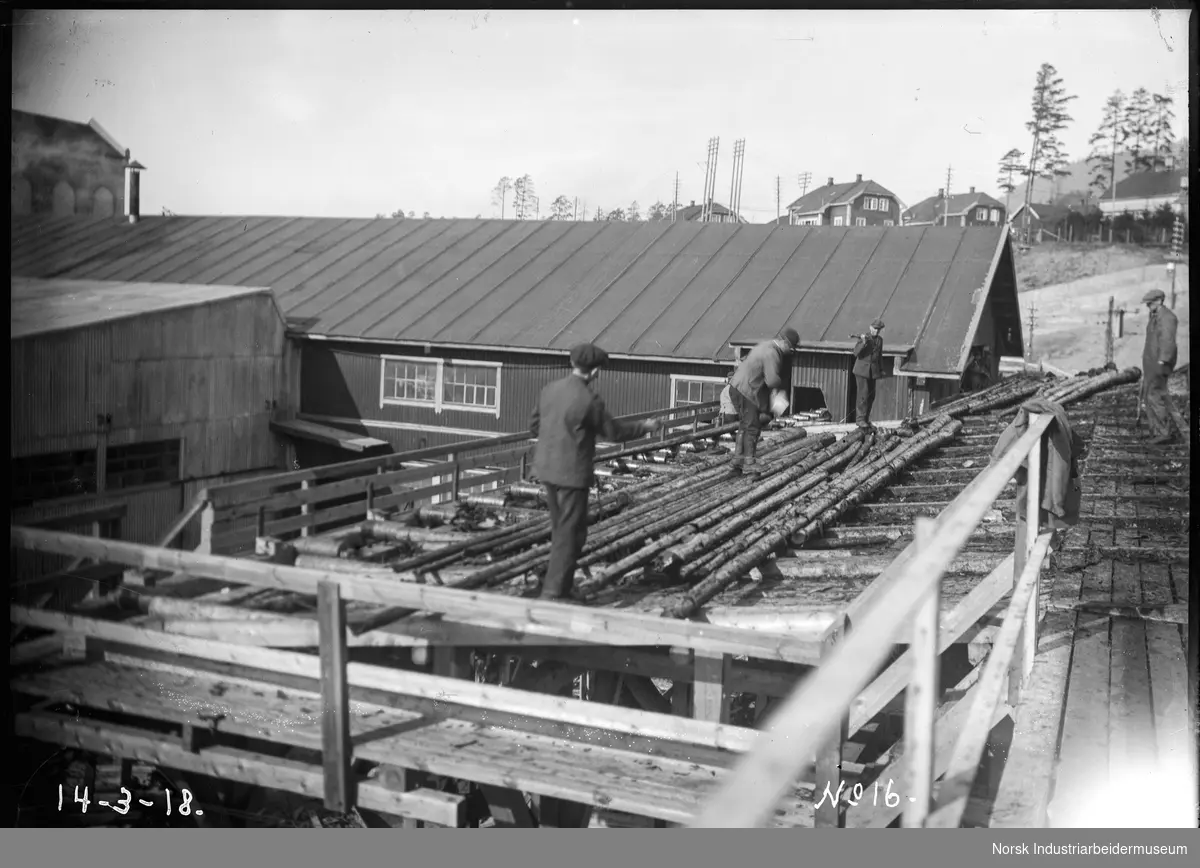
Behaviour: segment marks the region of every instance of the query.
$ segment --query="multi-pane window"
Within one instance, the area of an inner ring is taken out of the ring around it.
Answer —
[[[856,225],[861,227],[866,226],[866,218],[858,217],[856,220]]]
[[[433,405],[437,403],[437,384],[438,366],[436,362],[430,363],[401,359],[385,359],[383,377],[383,402],[426,403]]]
[[[442,390],[442,405],[451,405],[475,407],[493,410],[498,408],[498,368],[452,364],[448,364],[443,367]]]
[[[176,439],[120,445],[109,445],[106,451],[105,490],[116,490],[179,480],[180,476],[181,452],[181,440]]]
[[[11,506],[16,507],[26,506],[37,502],[97,492],[97,454],[95,450],[78,450],[14,458],[11,461]]]
[[[496,364],[437,359],[433,360],[385,356],[382,360],[381,387],[381,405],[391,404],[429,406],[439,413],[445,408],[499,414],[500,390],[500,366]]]
[[[725,386],[725,379],[715,378],[685,378],[675,377],[673,381],[673,407],[679,407],[718,401]]]
[[[987,209],[983,208],[976,209],[976,217],[977,221],[986,221],[988,217]]]
[[[885,226],[894,226],[894,220],[889,219],[885,219],[883,222],[884,227]]]
[[[834,216],[832,225],[837,226],[842,226],[844,219],[842,216],[838,215],[839,216]]]
[[[877,206],[877,199],[873,197],[867,197],[864,202],[864,206],[865,210],[876,210]]]
[[[991,222],[995,223],[999,223],[1000,219],[1000,213],[998,209],[991,209],[990,216]]]

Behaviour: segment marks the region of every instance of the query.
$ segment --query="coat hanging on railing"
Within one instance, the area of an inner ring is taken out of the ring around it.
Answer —
[[[999,437],[992,453],[992,462],[998,460],[1016,440],[1026,432],[1030,413],[1054,415],[1054,421],[1047,430],[1048,448],[1041,450],[1041,471],[1042,489],[1040,525],[1052,529],[1061,529],[1078,523],[1081,506],[1081,491],[1077,464],[1084,445],[1081,437],[1072,429],[1067,412],[1062,405],[1039,397],[1034,397],[1024,402],[1012,422]],[[1026,502],[1027,482],[1027,468],[1024,463],[1015,475],[1017,485],[1016,503],[1021,506]],[[1025,510],[1019,506],[1017,513],[1017,522],[1024,522]]]

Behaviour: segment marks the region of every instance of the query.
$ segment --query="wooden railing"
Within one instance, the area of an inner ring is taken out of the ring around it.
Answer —
[[[1026,528],[1039,528],[1042,440],[1054,417],[1031,414],[1026,432],[937,517],[917,524],[917,537],[909,550],[864,593],[867,601],[834,652],[798,687],[773,716],[769,729],[697,815],[693,827],[742,828],[766,826],[779,800],[814,756],[820,755],[849,728],[847,721],[860,694],[890,677],[890,687],[876,693],[876,700],[894,687],[908,683],[903,761],[907,768],[900,791],[884,793],[904,815],[905,825],[958,826],[996,713],[1005,698],[1013,705],[1031,670],[1037,645],[1039,575],[1050,544],[1050,535],[1033,536]],[[1013,596],[981,676],[960,703],[969,703],[970,716],[965,720],[935,800],[938,682],[938,656],[945,643],[946,625],[939,627],[941,578],[1012,477],[1026,463],[1029,482],[1024,523],[1019,523],[1008,588]],[[896,664],[874,679],[895,644],[909,639],[907,676],[890,675]],[[825,801],[840,803],[846,798],[839,780],[817,780],[818,818]],[[834,820],[842,826],[843,812],[839,805]]]
[[[474,439],[447,446],[439,446],[252,478],[209,488],[201,550],[209,552],[235,552],[251,548],[256,537],[269,536],[283,539],[349,523],[366,517],[368,511],[418,507],[442,496],[457,499],[459,495],[494,485],[504,485],[525,479],[536,442],[526,433]],[[719,401],[646,412],[620,417],[623,422],[662,418],[665,426],[658,435],[599,450],[596,458],[634,448],[654,449],[687,428],[693,433],[718,415]]]

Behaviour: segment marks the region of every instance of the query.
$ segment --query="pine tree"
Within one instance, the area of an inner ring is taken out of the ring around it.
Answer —
[[[508,176],[503,176],[494,187],[492,191],[492,197],[493,205],[499,207],[501,220],[505,218],[505,208],[507,193],[513,186],[512,179]]]
[[[1126,138],[1125,116],[1124,112],[1125,98],[1121,90],[1116,90],[1105,102],[1101,124],[1088,140],[1093,149],[1087,158],[1087,162],[1092,174],[1089,185],[1097,190],[1101,195],[1117,183],[1118,154],[1121,144]]]
[[[1006,194],[1005,205],[1006,214],[1010,212],[1010,204],[1011,194],[1016,190],[1016,184],[1014,178],[1023,174],[1025,170],[1024,156],[1022,151],[1017,148],[1012,148],[1002,156],[999,166],[999,175],[997,179],[997,187]]]
[[[1168,95],[1152,94],[1153,112],[1150,126],[1152,131],[1150,152],[1151,170],[1157,171],[1171,168],[1174,145],[1174,134],[1172,126],[1175,116],[1172,108],[1174,100]]]
[[[1151,94],[1144,88],[1139,88],[1134,91],[1125,107],[1124,118],[1126,142],[1129,155],[1127,162],[1127,172],[1132,173],[1151,169],[1154,161],[1151,151],[1154,137],[1153,119],[1154,115],[1154,108]]]
[[[1066,161],[1066,152],[1056,136],[1074,119],[1067,113],[1067,105],[1077,97],[1066,93],[1065,87],[1054,66],[1044,62],[1037,72],[1031,104],[1032,116],[1025,126],[1032,135],[1032,140],[1025,195],[1025,213],[1024,226],[1025,240],[1028,241],[1028,226],[1029,208],[1032,203],[1034,183],[1038,177],[1046,177],[1049,165],[1050,177],[1054,176],[1055,167],[1059,167]]]

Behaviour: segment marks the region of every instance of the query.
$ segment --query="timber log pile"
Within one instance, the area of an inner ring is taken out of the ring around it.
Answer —
[[[575,590],[577,600],[594,603],[605,588],[627,586],[649,575],[682,591],[661,611],[665,617],[688,618],[779,550],[819,541],[826,529],[867,502],[919,460],[952,441],[963,427],[962,418],[1016,407],[1035,395],[1067,405],[1112,387],[1137,380],[1141,372],[1135,368],[1060,379],[1023,373],[983,390],[951,400],[893,430],[859,429],[840,435],[821,432],[821,425],[794,417],[774,423],[761,446],[758,466],[753,473],[735,474],[725,449],[705,447],[728,431],[729,426],[709,430],[703,439],[658,442],[652,454],[643,446],[611,450],[597,459],[597,486],[588,512],[589,533],[579,564],[584,573]],[[536,483],[515,483],[503,491],[463,498],[459,503],[426,507],[381,520],[378,516],[342,531],[335,539],[315,537],[282,543],[284,559],[306,567],[388,573],[402,581],[431,581],[461,589],[502,588],[543,573],[549,561],[551,529]],[[409,610],[387,609],[367,619],[368,626],[404,616]]]

